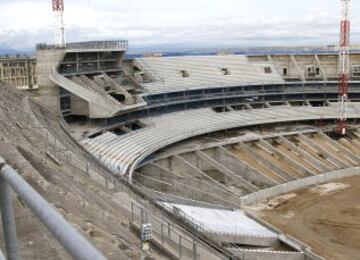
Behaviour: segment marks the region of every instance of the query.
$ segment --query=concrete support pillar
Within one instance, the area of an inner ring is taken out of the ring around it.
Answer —
[[[253,108],[250,104],[245,104],[245,107],[250,110],[254,109]]]
[[[294,55],[291,55],[290,58],[291,58],[291,62],[293,63],[301,78],[301,80],[305,82],[306,79],[305,78],[304,72],[301,69],[298,64]]]
[[[157,166],[159,169],[168,173],[168,175],[173,176],[172,178],[177,182],[179,182],[189,186],[195,187],[200,191],[208,193],[213,194],[219,197],[224,198],[239,205],[240,201],[239,198],[241,194],[237,194],[234,192],[228,191],[225,187],[220,189],[217,185],[212,185],[211,181],[210,183],[200,180],[197,178],[189,174],[185,173],[180,173],[184,176],[180,176],[177,172],[168,170],[162,166],[155,164],[157,163],[152,163],[152,165]]]
[[[291,181],[297,179],[292,176],[288,174],[280,168],[271,162],[265,159],[259,154],[252,149],[247,145],[243,143],[239,143],[237,146],[244,151],[255,160],[256,160],[260,162],[271,171],[280,178],[284,180],[286,182]]]
[[[168,165],[168,169],[171,171],[173,171],[174,167],[173,169],[173,161],[171,157],[169,157],[168,159],[167,157]]]
[[[261,149],[267,150],[277,156],[279,159],[284,160],[290,165],[302,174],[307,176],[311,175],[313,176],[317,174],[296,161],[284,153],[275,148],[275,147],[268,142],[264,140],[259,140],[258,144]]]
[[[335,150],[341,151],[344,156],[345,156],[350,160],[356,165],[360,165],[360,157],[357,156],[344,146],[341,145],[337,142],[332,139],[327,135],[321,132],[319,132],[319,135],[323,138],[328,142],[329,142],[332,147],[334,147]]]
[[[354,145],[358,146],[359,148],[360,146],[360,141],[356,140],[356,138],[352,138],[351,142],[355,144]],[[354,131],[353,134],[355,137],[360,138],[360,135],[358,131]]]
[[[238,157],[222,146],[221,146],[217,148],[219,154],[219,158],[218,161],[222,164],[224,165],[235,173],[238,174],[244,178],[248,181],[255,183],[257,187],[258,186],[262,188],[270,187],[278,184],[266,176],[257,172],[254,168],[239,159]]]
[[[321,63],[318,55],[317,54],[313,55],[315,56],[315,61],[318,66],[319,66],[321,73],[323,76],[324,81],[327,81],[327,76],[325,71]]]
[[[215,185],[218,187],[221,187],[227,189],[227,187],[202,171],[202,170],[198,168],[183,158],[177,155],[176,155],[172,157],[174,158],[173,159],[177,161],[177,163],[178,163],[184,167],[184,171],[189,171],[193,174],[197,174],[198,176],[202,176],[202,178],[209,180]]]
[[[227,109],[230,111],[234,111],[234,109],[229,105],[227,105],[226,108]]]
[[[319,152],[325,156],[327,158],[323,158],[327,161],[333,165],[337,168],[348,168],[349,166],[344,162],[337,158],[336,158],[330,153],[314,142],[309,138],[306,136],[302,134],[301,134],[297,137],[299,137],[299,140],[303,141],[306,145],[318,152]]]
[[[202,160],[203,160],[207,163],[208,163],[221,172],[226,176],[231,179],[235,181],[235,183],[241,187],[242,187],[251,192],[254,192],[259,190],[259,188],[247,181],[242,177],[236,174],[227,168],[223,165],[216,161],[212,158],[203,152],[201,151],[196,151],[196,155]]]
[[[310,154],[306,151],[299,147],[294,144],[287,139],[282,136],[280,136],[279,139],[281,143],[294,151],[305,160],[310,164],[316,169],[321,172],[329,172],[332,170],[328,166],[324,164],[320,161],[315,158]]]

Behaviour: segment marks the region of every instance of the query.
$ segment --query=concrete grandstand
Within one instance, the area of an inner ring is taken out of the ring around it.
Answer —
[[[310,54],[185,56],[181,57],[154,57],[123,59],[128,46],[127,41],[72,43],[62,47],[41,44],[37,46],[37,92],[25,94],[5,84],[1,84],[1,155],[39,192],[110,259],[151,257],[155,258],[200,259],[331,259],[333,241],[335,235],[328,221],[322,227],[326,242],[321,245],[308,237],[314,230],[310,226],[304,236],[299,231],[302,227],[293,227],[290,220],[299,221],[290,209],[283,209],[288,203],[294,203],[298,212],[302,209],[294,201],[296,196],[302,199],[303,190],[316,185],[339,183],[331,191],[314,196],[317,203],[328,194],[340,194],[352,185],[346,178],[358,178],[360,162],[360,53],[352,53],[350,57],[351,76],[348,113],[349,131],[345,137],[335,134],[338,94],[338,56],[333,53]],[[24,258],[68,258],[57,243],[46,239],[47,231],[38,225],[28,209],[19,201],[14,201],[17,216],[31,220],[19,223],[22,236],[20,251]],[[137,235],[143,223],[151,223],[153,231],[152,249],[149,254],[141,251]],[[352,254],[360,252],[360,247],[348,241],[337,246],[337,257],[348,259]],[[347,226],[353,233],[360,223],[356,218],[351,218],[352,224]],[[288,219],[287,227],[282,224],[281,217]],[[41,252],[45,242],[48,250]]]

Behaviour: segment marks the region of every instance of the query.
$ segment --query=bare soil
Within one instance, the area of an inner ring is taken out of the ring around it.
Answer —
[[[360,177],[353,177],[340,180],[324,185],[314,186],[307,189],[295,192],[296,196],[281,196],[281,200],[272,199],[266,202],[262,205],[259,205],[249,210],[258,216],[273,225],[281,229],[284,233],[292,236],[311,246],[314,252],[327,259],[360,259]]]

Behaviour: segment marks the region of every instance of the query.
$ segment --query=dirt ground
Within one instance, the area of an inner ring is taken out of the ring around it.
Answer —
[[[324,185],[314,186],[310,188],[275,198],[253,207],[249,210],[264,220],[281,229],[284,233],[292,236],[302,241],[312,247],[313,251],[327,259],[360,259],[360,177],[353,177],[331,182]]]

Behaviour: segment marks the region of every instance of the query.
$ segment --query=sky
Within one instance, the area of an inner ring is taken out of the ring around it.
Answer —
[[[321,46],[331,44],[337,44],[339,36],[340,0],[199,0],[70,0],[65,0],[65,12],[64,16],[67,42],[94,40],[128,39],[132,48],[140,48],[145,46],[168,45],[216,47],[258,47],[281,46]],[[50,0],[0,0],[0,49],[28,49],[33,48],[37,42],[53,43],[55,23]],[[360,23],[360,1],[353,1],[352,8],[352,43],[360,42],[359,34],[360,28],[355,27]]]

